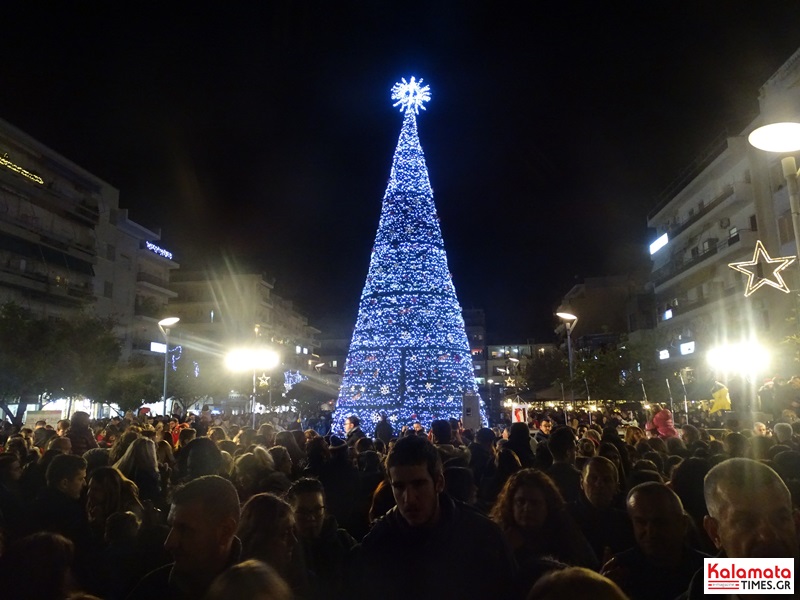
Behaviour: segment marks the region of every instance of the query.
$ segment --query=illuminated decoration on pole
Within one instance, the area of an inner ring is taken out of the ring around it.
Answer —
[[[733,269],[749,276],[744,296],[749,296],[765,284],[787,293],[791,292],[780,273],[795,261],[795,256],[771,258],[766,251],[761,241],[757,240],[752,260],[734,263],[727,265]],[[773,279],[758,275],[758,267],[761,263],[768,266],[763,271],[771,270]]]
[[[44,180],[40,176],[30,172],[8,160],[8,155],[7,153],[0,157],[0,165],[4,166],[9,169],[33,181],[42,185],[44,184]]]
[[[401,78],[401,82],[393,85],[391,99],[397,101],[392,105],[396,108],[399,104],[401,112],[408,112],[412,110],[419,115],[419,109],[426,110],[424,103],[430,100],[430,95],[429,86],[420,87],[423,81],[423,78],[416,82],[415,77],[411,77],[410,82],[406,82],[405,78]]]
[[[354,414],[360,417],[362,429],[371,434],[383,411],[392,423],[397,428],[419,421],[427,428],[434,419],[461,418],[463,394],[477,393],[470,350],[462,315],[449,269],[423,152],[418,136],[416,118],[417,108],[430,97],[427,87],[421,89],[412,77],[411,82],[398,84],[392,89],[392,99],[399,101],[405,114],[383,202],[378,229],[345,367],[333,424],[334,431],[342,432],[345,417]]]

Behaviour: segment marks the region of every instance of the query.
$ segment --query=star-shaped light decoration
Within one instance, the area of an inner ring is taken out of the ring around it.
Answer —
[[[395,84],[392,88],[392,92],[391,99],[396,101],[393,106],[400,106],[400,112],[406,112],[412,110],[419,115],[419,108],[426,110],[423,103],[429,101],[431,97],[430,93],[429,86],[420,87],[423,81],[423,78],[416,82],[415,77],[411,77],[410,81],[406,82],[405,78],[401,78],[401,82]]]
[[[513,387],[515,386],[515,382],[514,378],[510,377],[508,377],[505,379],[505,383],[507,387]]]
[[[771,258],[765,249],[761,241],[757,239],[752,260],[732,263],[727,266],[749,276],[744,296],[747,297],[764,285],[769,285],[785,293],[790,293],[789,288],[782,277],[781,272],[794,262],[796,257],[792,256]],[[772,273],[770,277],[761,277],[758,273],[759,264],[765,265],[764,271],[771,269]]]
[[[265,374],[262,374],[262,375],[258,377],[259,386],[261,387],[265,387],[269,384],[270,377]]]

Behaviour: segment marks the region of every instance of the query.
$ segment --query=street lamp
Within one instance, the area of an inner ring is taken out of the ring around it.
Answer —
[[[749,143],[756,148],[770,152],[781,153],[795,152],[800,151],[800,123],[788,122],[768,124],[758,128],[749,134],[748,139]],[[787,184],[795,243],[796,253],[800,262],[800,192],[798,188],[798,178],[799,174],[794,156],[789,156],[781,159],[782,171]]]
[[[228,369],[234,372],[252,372],[252,390],[251,409],[253,417],[253,427],[255,430],[256,422],[256,396],[257,392],[256,377],[257,371],[267,371],[271,370],[279,364],[280,358],[278,354],[274,351],[266,348],[254,348],[241,348],[230,351],[226,357],[226,365]]]
[[[571,335],[575,326],[578,321],[578,317],[567,309],[559,310],[556,314],[564,323],[566,333],[570,379],[572,379],[574,375],[573,350],[572,349]]]
[[[166,418],[167,416],[167,387],[168,369],[169,347],[169,330],[181,320],[177,317],[169,317],[163,319],[158,322],[158,326],[165,339],[165,352],[164,365],[163,388],[163,413]]]

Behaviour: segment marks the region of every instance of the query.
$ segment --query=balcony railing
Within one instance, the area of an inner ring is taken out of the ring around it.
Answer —
[[[137,282],[142,282],[151,284],[159,287],[165,289],[169,289],[169,280],[155,276],[148,273],[143,272],[139,272],[137,275]]]

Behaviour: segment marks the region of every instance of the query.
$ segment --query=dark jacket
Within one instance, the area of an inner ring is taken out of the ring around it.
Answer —
[[[362,543],[354,572],[361,579],[348,588],[359,598],[406,599],[438,600],[442,598],[507,598],[516,570],[516,565],[509,546],[498,526],[469,506],[453,500],[445,494],[439,494],[440,516],[438,523],[429,528],[411,528],[395,507],[377,522]],[[398,585],[405,581],[409,585]]]
[[[166,597],[170,600],[197,600],[203,598],[209,586],[218,575],[228,568],[240,562],[242,547],[241,541],[235,537],[225,567],[218,573],[193,573],[190,577],[174,572],[174,563],[163,566],[145,575],[128,596],[127,600],[149,600]]]
[[[564,462],[555,462],[546,472],[554,482],[563,496],[564,500],[568,503],[576,502],[581,497],[581,471],[571,464]]]
[[[684,592],[689,585],[695,572],[703,568],[704,558],[711,558],[705,554],[685,546],[682,562],[674,568],[669,570],[649,562],[638,546],[634,547],[614,556],[611,577],[632,600],[672,600]]]
[[[568,505],[568,510],[589,542],[594,552],[601,561],[608,558],[606,551],[607,546],[613,554],[632,548],[635,543],[632,526],[626,512],[613,507],[603,510],[598,509],[591,505],[582,492],[578,501]]]
[[[362,438],[366,437],[366,434],[362,431],[360,427],[355,427],[346,434],[346,443],[348,447],[354,447],[357,441]]]
[[[72,446],[71,453],[78,456],[82,456],[89,449],[97,448],[98,444],[92,432],[89,428],[80,428],[70,427],[66,436],[70,439]]]
[[[357,542],[346,530],[339,528],[336,519],[332,517],[326,517],[320,536],[313,540],[300,539],[300,544],[303,554],[305,565],[312,580],[310,598],[327,598],[336,599],[345,597],[345,586],[348,576],[352,549],[356,546]]]

